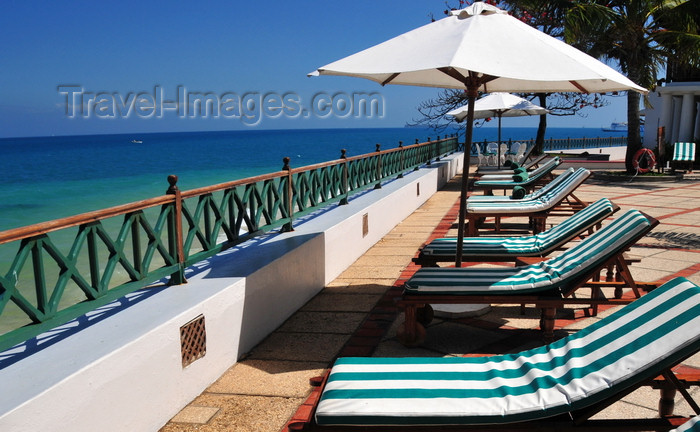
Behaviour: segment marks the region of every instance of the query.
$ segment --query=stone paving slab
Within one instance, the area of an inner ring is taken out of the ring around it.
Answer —
[[[257,396],[213,394],[206,392],[193,401],[192,405],[198,405],[217,409],[217,413],[206,424],[192,423],[179,423],[172,421],[162,428],[160,432],[188,432],[192,431],[241,432],[279,432],[291,415],[303,402],[305,398],[292,398]]]
[[[324,292],[316,296],[300,309],[302,311],[320,311],[324,312],[328,311],[349,312],[347,311],[369,312],[377,302],[382,294],[346,294],[335,291],[331,293]]]
[[[325,292],[330,293],[355,294],[383,294],[393,284],[394,280],[390,279],[384,280],[375,280],[363,282],[358,282],[354,280],[347,284],[340,286],[330,286],[325,288]],[[372,281],[378,281],[375,283]]]
[[[277,331],[284,332],[338,333],[347,334],[352,334],[359,326],[366,316],[366,312],[335,312],[313,311],[299,311],[287,320]],[[386,286],[383,290],[386,291]]]
[[[347,335],[338,334],[299,332],[292,333],[274,332],[256,347],[253,350],[249,356],[250,359],[279,360],[288,360],[302,362],[325,362],[326,364],[334,359],[337,354],[348,339]]]
[[[310,379],[323,373],[326,363],[310,362],[272,361],[248,359],[239,362],[222,375],[219,379],[208,388],[208,393],[230,394],[260,396],[286,397],[305,398],[311,389],[309,383]]]

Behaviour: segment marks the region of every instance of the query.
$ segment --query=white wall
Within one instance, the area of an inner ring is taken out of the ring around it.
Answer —
[[[658,127],[665,127],[665,133],[664,138],[667,143],[694,141],[700,137],[700,111],[697,106],[700,99],[700,82],[673,82],[656,88],[649,94],[648,99],[651,106],[645,110],[645,127],[644,146],[650,148],[656,147],[656,132]]]
[[[282,323],[396,225],[421,205],[440,187],[461,170],[462,154],[456,154],[429,168],[413,172],[376,190],[351,199],[350,204],[322,212],[298,225],[294,232],[258,238],[199,263],[187,272],[188,283],[166,288],[137,302],[122,300],[102,309],[107,312],[122,303],[134,303],[99,321],[99,313],[65,325],[63,330],[82,327],[51,346],[48,342],[58,331],[50,332],[31,342],[46,343],[46,347],[0,370],[0,431],[24,432],[47,431],[95,432],[155,431],[170,419],[248,351]],[[181,365],[179,328],[202,313],[205,318],[207,347],[205,356],[184,369]],[[368,214],[369,234],[362,237],[362,216]],[[127,296],[136,300],[142,292]]]

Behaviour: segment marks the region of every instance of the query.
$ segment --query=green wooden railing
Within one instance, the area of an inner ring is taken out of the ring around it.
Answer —
[[[187,191],[178,190],[176,176],[168,176],[170,186],[164,196],[52,221],[0,232],[1,261],[6,268],[0,268],[0,352],[54,328],[96,310],[128,294],[146,287],[185,283],[186,267],[262,233],[277,229],[284,231],[293,229],[295,219],[333,203],[346,204],[352,194],[374,187],[379,188],[383,182],[458,150],[457,138],[439,139],[391,149],[358,156],[347,157],[344,150],[338,160],[297,168],[289,167],[287,157],[283,169],[278,172]]]

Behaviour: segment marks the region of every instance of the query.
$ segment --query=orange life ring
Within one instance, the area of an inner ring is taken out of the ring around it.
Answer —
[[[645,173],[651,171],[655,168],[656,162],[655,156],[652,150],[646,148],[642,148],[636,152],[633,158],[633,168],[639,173]],[[646,161],[646,163],[641,164],[642,161]]]

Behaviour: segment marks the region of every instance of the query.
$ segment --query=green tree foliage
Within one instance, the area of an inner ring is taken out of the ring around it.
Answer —
[[[700,60],[700,39],[698,32],[700,2],[696,0],[636,0],[616,1],[587,0],[571,2],[565,13],[565,40],[593,56],[608,61],[616,62],[622,72],[639,85],[652,89],[668,59],[696,66]],[[634,155],[641,147],[639,108],[641,94],[631,91],[627,93],[628,105],[628,143],[626,157],[626,169],[633,173],[632,160]]]

